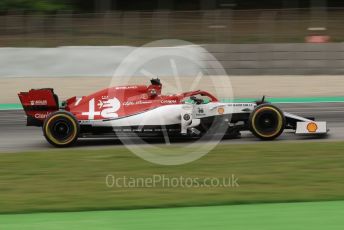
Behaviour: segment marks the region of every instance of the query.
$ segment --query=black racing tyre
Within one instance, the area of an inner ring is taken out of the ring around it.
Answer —
[[[257,137],[263,140],[272,140],[276,138],[281,135],[284,130],[286,122],[285,117],[282,111],[277,107],[270,104],[261,104],[254,109],[250,115],[249,120],[249,128],[252,133]]]
[[[73,145],[77,141],[79,134],[80,128],[79,124],[77,120],[72,113],[65,111],[58,111],[50,114],[45,120],[43,126],[43,132],[46,139],[49,143],[57,147],[67,147]]]

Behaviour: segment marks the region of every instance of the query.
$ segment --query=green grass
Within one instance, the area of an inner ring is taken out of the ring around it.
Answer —
[[[71,229],[96,230],[124,229],[128,230],[135,229],[163,229],[167,230],[171,229],[186,230],[195,229],[199,230],[208,229],[228,229],[245,230],[249,229],[262,230],[292,230],[299,229],[322,230],[339,230],[343,229],[344,223],[344,201],[338,201],[334,202],[321,202],[276,204],[244,205],[227,206],[183,208],[117,211],[80,212],[70,213],[50,213],[36,214],[14,215],[0,215],[0,229],[21,230],[21,229],[30,230],[42,229],[47,230]]]
[[[344,142],[308,143],[277,143],[262,143],[249,145],[237,144],[219,146],[204,157],[192,163],[176,166],[162,166],[149,163],[134,155],[124,148],[84,150],[76,149],[55,150],[23,153],[0,153],[0,213],[26,213],[30,212],[129,209],[160,207],[195,206],[271,202],[316,201],[325,200],[339,200],[344,199]],[[105,178],[109,173],[117,177],[151,177],[155,175],[164,175],[169,178],[182,176],[196,178],[199,183],[206,183],[202,180],[207,177],[223,178],[234,174],[238,179],[239,187],[197,187],[187,188],[183,187],[167,188],[158,183],[155,187],[126,188],[114,187],[110,188],[105,185]]]

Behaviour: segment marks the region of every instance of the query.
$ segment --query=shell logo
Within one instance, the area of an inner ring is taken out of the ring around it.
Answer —
[[[223,107],[219,107],[221,108],[218,108],[218,112],[220,115],[224,114],[225,111]]]
[[[317,131],[318,127],[316,123],[312,122],[308,124],[307,127],[308,132],[313,133]]]

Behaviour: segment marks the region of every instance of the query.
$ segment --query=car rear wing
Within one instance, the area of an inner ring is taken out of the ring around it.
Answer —
[[[45,88],[41,89],[32,89],[27,92],[21,92],[17,94],[20,100],[24,110],[27,116],[27,126],[42,126],[45,119],[50,113],[59,110],[59,105],[58,96],[54,92],[53,88]]]

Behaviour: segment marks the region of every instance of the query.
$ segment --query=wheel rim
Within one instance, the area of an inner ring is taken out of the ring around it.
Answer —
[[[52,133],[54,137],[60,140],[64,140],[68,138],[72,133],[72,129],[71,124],[67,122],[64,120],[58,120],[53,124],[52,129]]]
[[[253,128],[260,136],[268,138],[268,137],[272,137],[278,134],[283,127],[283,120],[282,116],[279,111],[273,108],[268,107],[266,108],[262,108],[255,113],[253,120]]]
[[[77,128],[77,124],[70,116],[63,114],[55,114],[57,115],[51,117],[47,122],[45,129],[46,137],[52,142],[57,145],[67,145],[73,141],[77,136],[78,131]]]

